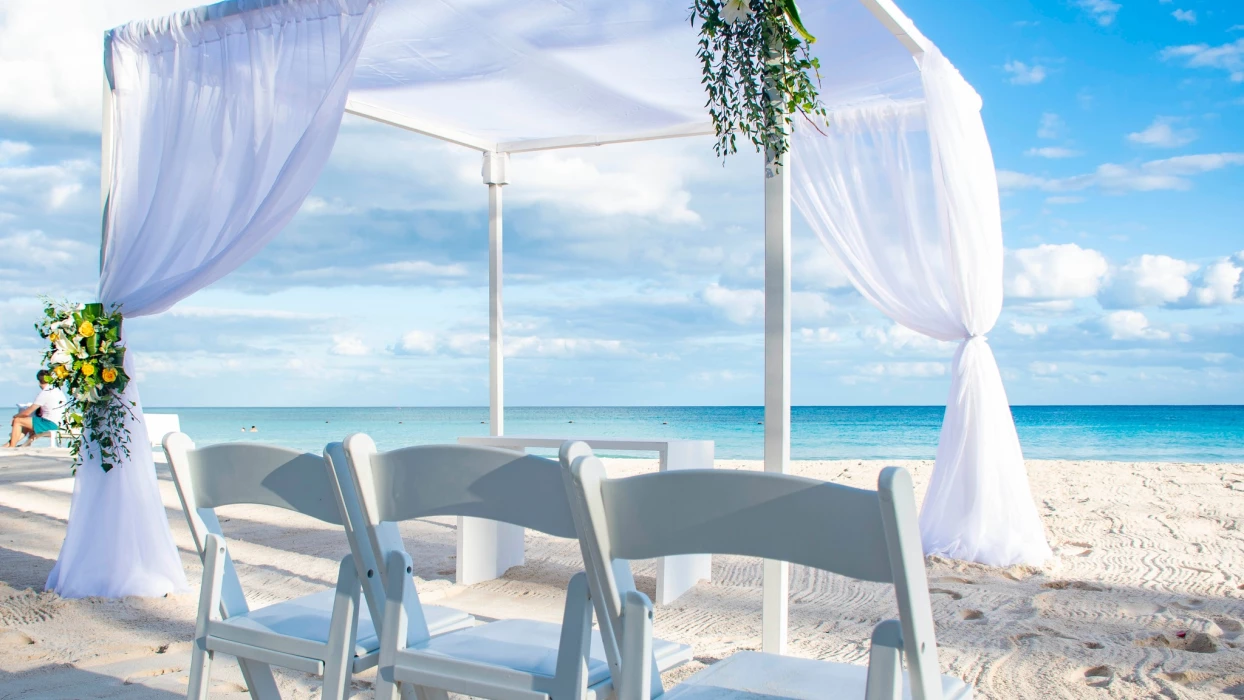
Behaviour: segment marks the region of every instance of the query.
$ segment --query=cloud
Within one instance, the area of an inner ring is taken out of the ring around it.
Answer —
[[[1038,84],[1044,81],[1047,76],[1046,69],[1040,65],[1029,65],[1020,61],[1010,60],[1004,66],[1004,70],[1011,75],[1009,82],[1016,85],[1031,85]]]
[[[1224,258],[1205,267],[1200,278],[1200,284],[1192,291],[1192,299],[1197,306],[1214,306],[1232,303],[1239,301],[1238,290],[1244,269],[1234,263],[1229,259]],[[1244,254],[1236,258],[1244,258]],[[1244,265],[1244,260],[1239,261]]]
[[[948,371],[945,363],[935,362],[889,362],[885,363],[871,363],[858,367],[859,374],[866,378],[931,378],[945,376]]]
[[[1077,0],[1077,5],[1091,15],[1100,26],[1108,26],[1113,23],[1122,5],[1111,0]]]
[[[505,339],[505,357],[556,357],[560,358],[573,357],[618,355],[626,352],[626,347],[621,340],[601,339],[563,338],[545,338],[534,336],[522,336]]]
[[[1010,324],[1012,331],[1019,335],[1031,338],[1034,338],[1047,332],[1050,328],[1045,324],[1034,324],[1012,320]]]
[[[1071,149],[1063,147],[1036,147],[1026,150],[1025,155],[1045,158],[1050,159],[1060,159],[1076,157],[1083,155],[1081,152]]]
[[[332,345],[329,350],[329,354],[341,356],[364,356],[370,354],[370,350],[364,342],[358,336],[336,334],[332,336]]]
[[[0,163],[5,162],[26,154],[32,150],[32,146],[28,143],[8,140],[0,140]]]
[[[1207,68],[1227,71],[1232,82],[1244,82],[1244,37],[1232,42],[1218,46],[1211,46],[1205,43],[1168,47],[1159,54],[1163,60],[1182,60],[1185,66],[1191,68]]]
[[[50,210],[60,209],[70,202],[74,195],[81,191],[83,179],[89,175],[98,175],[98,164],[90,161],[75,159],[52,165],[13,166],[0,166],[0,193],[12,199],[23,200],[28,204]]]
[[[1058,114],[1051,112],[1046,112],[1042,114],[1037,131],[1037,137],[1044,139],[1055,139],[1059,137],[1066,125]]]
[[[435,277],[462,277],[467,275],[467,268],[461,264],[437,264],[421,260],[405,260],[389,263],[385,263],[372,266],[371,269],[379,272],[402,276]]]
[[[1133,308],[1174,304],[1188,295],[1192,287],[1188,277],[1200,267],[1195,264],[1163,255],[1151,255],[1147,254],[1130,261],[1115,273],[1110,284],[1100,295],[1099,300],[1105,308]]]
[[[1031,373],[1038,376],[1048,376],[1058,373],[1058,366],[1053,363],[1041,361],[1035,361],[1028,364],[1028,368]]]
[[[830,328],[821,327],[819,328],[803,328],[799,329],[799,338],[805,342],[823,344],[831,344],[840,342],[841,339],[839,334]]]
[[[1052,196],[1046,198],[1045,202],[1048,204],[1059,205],[1072,204],[1076,204],[1084,202],[1086,198],[1079,196]]]
[[[1043,244],[1033,248],[1013,250],[1007,253],[1005,284],[1007,294],[1014,297],[1030,299],[1068,299],[1092,297],[1097,294],[1109,270],[1109,262],[1099,251],[1083,248],[1073,243],[1061,244]]]
[[[869,342],[876,348],[887,355],[924,354],[950,354],[957,346],[957,342],[941,341],[918,332],[900,324],[894,323],[887,327],[867,326],[858,333],[861,339]]]
[[[1063,178],[1049,178],[1010,171],[1001,170],[997,172],[999,187],[1004,190],[1037,189],[1048,192],[1062,192],[1081,191],[1095,187],[1112,194],[1166,190],[1191,190],[1192,184],[1188,177],[1244,164],[1244,153],[1230,152],[1181,156],[1145,162],[1137,165],[1102,164],[1092,173]]]
[[[76,241],[48,237],[41,229],[15,232],[0,237],[0,247],[4,260],[2,268],[36,270],[50,270],[62,268],[81,262],[85,256],[91,255],[94,251],[92,247]],[[4,277],[1,269],[0,277]]]
[[[762,290],[750,289],[734,290],[712,283],[702,293],[702,298],[708,305],[721,311],[726,318],[732,322],[741,325],[745,325],[763,317],[764,307],[764,296]]]
[[[390,350],[396,355],[427,356],[435,354],[438,346],[436,334],[425,331],[413,330],[404,334]]]
[[[1173,148],[1189,144],[1197,138],[1197,133],[1193,128],[1177,129],[1173,126],[1180,121],[1169,117],[1157,117],[1151,125],[1142,131],[1127,134],[1127,139],[1132,143],[1147,146],[1162,148]]]
[[[317,196],[313,195],[307,197],[300,210],[303,214],[317,216],[350,214],[355,212],[354,208],[338,198],[334,198],[330,200]]]
[[[1170,333],[1151,327],[1148,319],[1142,312],[1131,310],[1121,310],[1108,314],[1101,319],[1101,326],[1110,336],[1114,340],[1165,340],[1170,338]]]
[[[1173,18],[1180,22],[1191,24],[1196,24],[1197,20],[1197,13],[1193,10],[1176,9],[1172,14]]]

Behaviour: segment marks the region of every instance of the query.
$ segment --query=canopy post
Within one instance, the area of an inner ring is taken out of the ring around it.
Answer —
[[[764,466],[766,472],[785,473],[789,471],[790,447],[790,424],[791,248],[790,181],[789,152],[777,157],[771,151],[766,154],[765,175],[765,281]],[[763,564],[762,652],[779,654],[784,653],[787,641],[788,615],[789,564],[766,559]]]
[[[502,187],[508,183],[508,153],[489,151],[483,154],[482,178],[489,191],[489,298],[490,378],[490,434],[496,436],[504,435],[504,403],[502,257],[503,227],[502,204]],[[456,583],[467,585],[498,578],[510,568],[525,563],[524,528],[517,525],[470,517],[458,517]]]
[[[508,182],[508,153],[488,152],[484,154],[483,179],[489,190],[489,300],[490,394],[490,431],[493,436],[504,435],[504,364],[503,341],[503,293],[502,289],[503,267],[503,207],[502,189]]]

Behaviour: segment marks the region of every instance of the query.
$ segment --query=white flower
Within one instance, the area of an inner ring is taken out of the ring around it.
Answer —
[[[66,364],[72,360],[72,356],[63,350],[59,349],[51,355],[50,362],[57,365]]]
[[[741,20],[750,19],[754,13],[748,0],[725,0],[721,8],[720,15],[723,21],[732,25]]]

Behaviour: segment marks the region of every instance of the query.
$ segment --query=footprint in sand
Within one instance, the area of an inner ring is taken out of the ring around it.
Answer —
[[[0,628],[0,649],[14,649],[36,644],[34,639],[19,630]]]
[[[968,609],[960,611],[960,617],[966,621],[984,620],[984,614],[981,610]]]
[[[1043,588],[1055,590],[1066,590],[1070,589],[1088,591],[1103,591],[1103,588],[1091,583],[1080,581],[1057,580],[1048,582],[1042,584]]]
[[[1241,621],[1226,617],[1214,617],[1214,623],[1222,630],[1224,638],[1229,639],[1234,639],[1244,632],[1244,625]]]
[[[1059,548],[1058,554],[1064,556],[1085,557],[1091,555],[1093,551],[1093,544],[1082,542],[1068,542]]]
[[[1089,668],[1084,671],[1084,676],[1088,685],[1092,687],[1106,687],[1113,681],[1115,674],[1114,670],[1108,666],[1102,665]]]
[[[963,595],[957,592],[951,590],[938,588],[931,588],[928,592],[932,595],[940,594],[949,596],[953,600],[958,600],[962,599]]]
[[[1191,598],[1173,603],[1174,606],[1188,610],[1197,610],[1205,606],[1206,602],[1205,600],[1196,598]]]
[[[145,670],[134,673],[128,675],[123,682],[124,685],[130,685],[139,682],[143,679],[150,678],[181,672],[185,669],[175,666],[173,667],[159,667]]]
[[[1123,614],[1137,617],[1155,615],[1164,611],[1165,607],[1146,601],[1129,601],[1118,604],[1119,611]]]
[[[1086,648],[1096,650],[1103,649],[1105,646],[1101,643],[1092,641],[1088,641],[1083,643]]]

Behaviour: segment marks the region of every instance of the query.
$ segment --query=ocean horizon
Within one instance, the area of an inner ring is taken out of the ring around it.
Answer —
[[[1244,462],[1244,405],[1073,405],[1011,407],[1025,458],[1130,461]],[[261,442],[319,453],[325,444],[355,432],[368,432],[382,450],[411,445],[455,442],[458,437],[488,435],[488,407],[144,407],[149,413],[177,413],[182,430],[200,446],[234,441]],[[505,432],[510,435],[713,440],[718,459],[760,459],[763,455],[763,407],[753,406],[545,407],[507,406]],[[944,406],[796,406],[792,407],[791,458],[795,460],[836,459],[932,459],[935,455]],[[649,456],[641,453],[618,453],[611,456]]]

